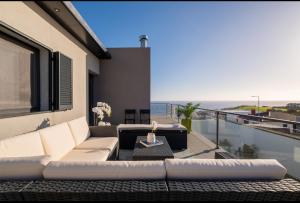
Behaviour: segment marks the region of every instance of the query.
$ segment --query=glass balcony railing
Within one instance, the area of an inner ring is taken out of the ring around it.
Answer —
[[[288,169],[288,174],[294,177],[300,179],[300,135],[299,131],[300,127],[300,123],[292,121],[250,115],[231,112],[218,111],[207,109],[203,109],[199,108],[193,115],[192,126],[192,132],[200,136],[204,136],[221,148],[229,152],[238,158],[247,159],[269,158],[276,159]],[[176,114],[176,109],[179,104],[164,104],[164,108],[161,106],[156,108],[163,108],[161,115],[174,120],[180,120]]]

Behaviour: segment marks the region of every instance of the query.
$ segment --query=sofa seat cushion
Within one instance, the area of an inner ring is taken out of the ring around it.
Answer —
[[[45,155],[44,149],[41,140],[40,136],[38,132],[31,132],[33,133],[28,133],[5,139],[0,141],[0,158],[3,157],[24,157],[37,156],[41,156]]]
[[[75,142],[67,123],[63,123],[58,125],[53,126],[40,130],[40,134],[43,142],[46,154],[51,156],[52,160],[59,160],[69,152],[75,147]]]
[[[76,147],[74,148],[77,149],[105,149],[110,151],[111,152],[113,151],[116,146],[118,142],[118,138],[114,137],[91,137]]]
[[[30,179],[28,180],[43,178],[42,173],[45,168],[45,167],[50,161],[50,157],[48,156],[34,156],[30,157],[20,157],[4,158],[0,158],[0,179]]]
[[[76,145],[76,146],[80,144],[88,138],[90,137],[90,133],[87,121],[86,122],[86,117],[81,117],[79,118],[68,122],[68,124],[69,126],[75,141]]]
[[[287,171],[287,169],[283,166],[276,160],[272,159],[257,159],[253,160],[249,159],[172,159],[165,160],[167,175],[169,179],[230,179],[266,179],[275,180],[284,178]]]
[[[110,152],[109,150],[94,149],[78,150],[75,149],[71,151],[60,160],[58,161],[67,162],[90,162],[105,161],[108,159]]]
[[[51,162],[46,168],[43,174],[45,179],[58,179],[91,180],[137,180],[156,179],[161,180],[165,179],[166,173],[164,163],[163,161],[102,161],[98,162]]]

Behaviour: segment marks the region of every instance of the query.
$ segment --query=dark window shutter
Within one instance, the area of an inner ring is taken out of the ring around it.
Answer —
[[[72,59],[66,56],[59,52],[55,52],[54,55],[54,102],[55,110],[69,110],[73,108],[73,92],[72,71]]]

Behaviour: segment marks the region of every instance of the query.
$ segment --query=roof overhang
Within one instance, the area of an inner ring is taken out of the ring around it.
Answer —
[[[76,9],[71,2],[63,1],[36,1],[37,4],[59,23],[70,33],[88,49],[100,59],[106,59],[111,58],[109,53],[103,44]]]

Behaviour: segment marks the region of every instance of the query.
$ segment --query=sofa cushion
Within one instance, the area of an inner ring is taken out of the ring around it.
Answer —
[[[31,132],[33,133],[28,133],[5,139],[0,141],[0,157],[20,157],[37,156],[41,156],[45,155],[44,149],[41,140],[40,136],[38,132]]]
[[[287,169],[283,166],[276,160],[272,159],[257,159],[253,160],[239,159],[172,159],[165,160],[167,175],[168,179],[277,179],[282,179],[286,175]]]
[[[92,137],[86,140],[82,143],[76,147],[74,148],[77,149],[106,149],[112,152],[116,146],[118,142],[118,138],[114,137]]]
[[[45,168],[45,167],[49,162],[51,157],[47,156],[33,156],[31,157],[20,157],[4,158],[0,158],[0,179],[31,179],[29,180],[41,178],[43,177],[42,173]]]
[[[150,124],[119,124],[117,127],[118,131],[127,130],[150,130],[152,129],[152,125]],[[186,129],[183,125],[179,124],[157,124],[157,130],[186,130]]]
[[[117,127],[118,132],[119,131],[124,130],[149,130],[153,127],[149,124],[119,124]]]
[[[88,125],[86,119],[86,117],[81,117],[79,118],[68,122],[68,124],[70,128],[76,144],[76,146],[80,144],[89,137],[90,137],[90,133]]]
[[[82,162],[89,162],[104,161],[108,159],[110,152],[109,150],[94,149],[78,150],[74,149],[64,156],[60,161],[67,162],[71,162],[75,161]]]
[[[182,131],[183,130],[187,130],[186,127],[180,124],[158,124],[157,126],[157,130],[178,130]]]
[[[63,123],[58,125],[53,126],[40,130],[40,134],[43,142],[46,154],[51,156],[52,160],[59,160],[75,147],[75,142],[72,135],[67,123]]]
[[[158,179],[165,179],[166,173],[164,163],[163,161],[102,161],[98,162],[51,162],[46,168],[43,173],[45,179],[64,179],[87,180],[119,180]]]

